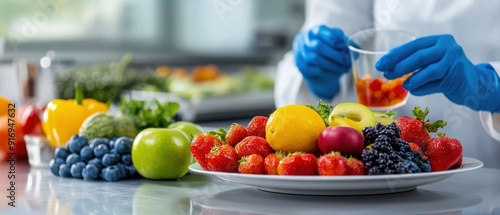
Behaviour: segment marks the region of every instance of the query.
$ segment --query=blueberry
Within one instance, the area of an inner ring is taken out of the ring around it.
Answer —
[[[82,161],[87,162],[93,158],[94,158],[94,156],[92,148],[89,147],[91,146],[86,146],[82,148],[80,152],[80,156]]]
[[[117,166],[110,166],[103,169],[103,179],[107,181],[117,181],[120,177],[120,172]]]
[[[133,139],[126,137],[119,137],[114,143],[114,148],[116,148],[118,153],[123,155],[124,154],[130,154],[133,141]]]
[[[93,151],[94,152],[94,156],[98,158],[102,158],[105,154],[109,152],[109,150],[107,146],[102,144],[101,144],[97,146],[96,146]]]
[[[61,158],[55,158],[51,160],[49,164],[50,166],[50,170],[54,175],[59,176],[59,167],[63,164],[65,164],[65,160]]]
[[[109,142],[109,145],[110,149],[114,149],[115,147],[115,142],[117,138],[118,140],[119,136],[117,136],[113,137]]]
[[[95,158],[91,159],[89,162],[88,160],[88,164],[92,164],[96,166],[99,170],[105,167],[104,166],[102,163],[101,159],[99,158]]]
[[[94,180],[98,178],[99,176],[99,168],[92,164],[87,164],[83,170],[82,173],[83,178],[86,180]]]
[[[87,137],[83,136],[75,135],[71,137],[67,144],[67,147],[71,153],[79,153],[82,148],[88,144],[88,140]]]
[[[121,160],[123,164],[128,166],[128,165],[132,164],[131,155],[129,154],[125,154],[127,155],[122,155]]]
[[[99,145],[105,145],[109,147],[109,139],[107,138],[96,138],[92,139],[89,143],[89,146],[93,149]]]
[[[59,168],[59,175],[62,177],[72,177],[71,172],[71,167],[66,164],[62,164]]]
[[[421,166],[422,173],[423,172],[429,172],[431,171],[431,167],[429,163],[423,163]]]
[[[81,159],[80,155],[76,154],[77,153],[73,153],[69,155],[66,159],[66,164],[70,166],[71,166],[76,163],[81,161]]]
[[[71,175],[75,178],[82,178],[82,172],[85,167],[86,166],[84,162],[78,162],[74,164],[71,167]]]
[[[119,154],[116,149],[117,148],[112,148],[114,149],[110,149],[109,153],[113,153],[119,155]]]
[[[119,156],[113,153],[108,153],[104,155],[102,159],[102,164],[107,167],[108,166],[116,165],[119,161]]]
[[[100,172],[100,176],[103,180],[104,178],[105,173],[106,175],[107,168],[108,167],[105,167],[101,169]]]
[[[70,154],[68,150],[64,147],[57,147],[54,152],[54,156],[57,158],[66,159],[69,154]]]
[[[126,166],[126,167],[128,171],[128,177],[131,178],[135,177],[137,174],[137,173],[136,169],[134,165],[130,165]]]
[[[125,165],[124,165],[120,163],[115,166],[118,168],[120,174],[119,175],[120,177],[118,178],[126,178],[128,175],[128,170]]]

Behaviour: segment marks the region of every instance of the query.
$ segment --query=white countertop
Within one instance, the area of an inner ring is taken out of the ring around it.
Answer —
[[[1,170],[0,214],[135,214],[173,214],[177,215],[188,214],[300,214],[463,214],[500,214],[500,169],[485,168],[456,174],[442,181],[420,186],[415,190],[400,193],[357,196],[312,196],[269,193],[256,188],[232,183],[202,175],[190,173],[179,180],[157,181],[142,179],[133,179],[110,182],[63,178],[52,175],[47,168],[30,168],[27,162],[17,162],[16,167],[15,208],[8,206],[8,183],[7,174],[9,165],[2,163]]]

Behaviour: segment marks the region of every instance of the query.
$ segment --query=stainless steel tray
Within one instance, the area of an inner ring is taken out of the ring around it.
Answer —
[[[166,100],[178,102],[180,104],[179,115],[182,121],[203,121],[222,120],[234,118],[241,118],[250,117],[258,115],[269,115],[275,108],[274,98],[272,90],[261,91],[241,92],[225,95],[209,96],[201,98],[189,99],[176,94],[163,92],[137,91],[132,90],[124,92],[124,95],[129,95],[132,99],[141,100],[150,100],[157,99],[161,101]]]

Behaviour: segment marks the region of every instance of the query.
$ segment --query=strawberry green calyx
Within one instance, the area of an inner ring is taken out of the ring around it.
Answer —
[[[238,160],[238,163],[243,163],[247,161],[247,157],[249,156],[243,156],[239,159],[241,160]]]
[[[281,159],[287,156],[286,155],[283,151],[278,151],[274,153]]]
[[[212,152],[216,152],[220,150],[221,146],[220,148],[220,145],[214,145],[211,149],[210,151]]]
[[[304,152],[298,151],[299,152],[294,152],[287,154],[287,156],[291,156],[305,154]]]
[[[432,123],[427,119],[426,121],[425,117],[428,115],[429,111],[428,107],[427,106],[423,112],[418,105],[412,111],[412,113],[416,119],[417,119],[423,123],[425,125],[424,126],[428,132],[435,132],[440,128],[442,128],[447,125],[447,122],[442,120],[438,120]]]
[[[395,111],[388,111],[385,113],[388,118],[395,119],[397,118],[397,112]]]
[[[337,155],[342,156],[340,152],[336,151],[331,151],[333,152],[328,153],[328,155]]]
[[[438,132],[437,135],[439,137],[447,137],[447,134],[443,132]]]
[[[226,139],[227,131],[223,128],[219,128],[219,129],[207,132],[207,134],[217,137],[223,144],[226,144]]]

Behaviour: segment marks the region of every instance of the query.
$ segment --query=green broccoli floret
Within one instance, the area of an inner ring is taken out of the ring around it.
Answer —
[[[319,100],[317,106],[314,106],[310,104],[306,104],[306,106],[312,109],[318,113],[322,118],[325,123],[326,126],[328,126],[328,119],[333,107],[331,104],[324,102],[321,100]]]

